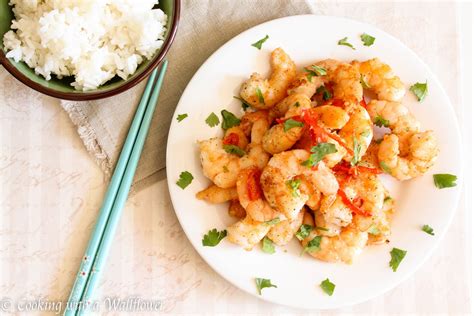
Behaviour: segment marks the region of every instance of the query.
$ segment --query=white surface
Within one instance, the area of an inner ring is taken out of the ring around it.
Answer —
[[[450,101],[437,80],[417,56],[396,39],[370,25],[346,19],[308,15],[284,18],[262,24],[235,37],[214,53],[197,72],[184,92],[174,115],[185,112],[190,116],[181,123],[175,121],[171,124],[167,149],[167,174],[171,197],[179,220],[186,234],[200,255],[221,275],[235,285],[253,295],[257,295],[254,281],[256,277],[270,278],[279,288],[264,290],[261,298],[277,303],[298,307],[317,309],[337,308],[361,302],[383,293],[401,282],[418,268],[427,258],[446,231],[457,206],[462,180],[462,170],[460,134]],[[215,228],[221,230],[236,220],[227,217],[227,204],[212,205],[194,198],[196,192],[208,186],[209,181],[203,176],[198,155],[196,141],[223,135],[219,127],[209,128],[204,121],[211,112],[219,113],[223,108],[241,114],[241,103],[231,97],[238,94],[242,82],[253,72],[269,75],[269,52],[278,47],[282,47],[300,67],[314,61],[329,58],[349,61],[353,59],[362,60],[377,57],[391,66],[407,85],[428,80],[430,93],[422,103],[418,103],[412,94],[408,92],[403,101],[421,122],[423,129],[433,129],[440,145],[440,154],[435,167],[423,177],[404,183],[389,180],[392,194],[396,201],[396,211],[393,222],[390,244],[367,247],[352,265],[332,264],[317,261],[307,255],[300,257],[301,247],[296,240],[270,256],[260,251],[258,246],[251,252],[247,252],[225,240],[215,248],[203,247],[201,243],[202,237],[208,230]],[[450,173],[458,175],[458,187],[440,190],[433,185],[432,173]],[[395,274],[389,267],[390,251],[394,246],[409,251]],[[181,172],[187,170],[196,178],[184,191],[175,184]],[[337,286],[333,297],[326,296],[317,285],[328,277]],[[372,47],[363,47],[358,36],[365,32],[377,38]],[[260,51],[249,45],[266,34],[271,36]],[[337,45],[337,41],[346,35],[357,50]],[[437,234],[433,237],[421,231],[423,224],[431,225]],[[319,45],[308,47],[308,41]],[[325,28],[328,32],[313,32]],[[234,266],[231,262],[238,262],[238,269]]]
[[[68,117],[60,108],[57,101],[32,92],[10,77],[4,69],[0,68],[0,120],[2,127],[0,134],[0,298],[9,297],[15,303],[24,298],[42,298],[54,301],[66,301],[93,226],[106,187],[99,169],[87,154]],[[383,295],[361,304],[328,313],[311,313],[311,315],[437,314],[463,315],[472,313],[471,281],[472,277],[472,171],[471,163],[473,155],[472,66],[472,5],[464,3],[400,3],[394,4],[317,2],[318,12],[351,17],[372,23],[397,36],[423,59],[438,77],[449,94],[462,129],[466,175],[460,203],[448,232],[431,258],[418,271],[399,286]],[[147,299],[162,299],[165,314],[192,313],[310,315],[309,312],[264,302],[236,288],[215,273],[194,250],[183,233],[171,206],[166,181],[157,179],[156,183],[129,199],[110,254],[108,267],[99,286],[98,299],[114,296],[123,298],[132,295]]]

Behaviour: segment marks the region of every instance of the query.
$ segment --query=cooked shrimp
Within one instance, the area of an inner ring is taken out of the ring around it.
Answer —
[[[271,225],[253,220],[250,216],[246,216],[245,218],[235,223],[227,228],[227,239],[231,242],[241,246],[246,250],[250,250],[263,239],[270,229]]]
[[[237,191],[236,187],[226,188],[222,188],[215,185],[212,185],[207,188],[197,193],[196,196],[198,199],[207,201],[214,204],[223,203],[228,201],[233,200],[238,198]]]
[[[424,131],[426,132],[410,133],[405,139],[404,145],[400,141],[399,136],[393,134],[385,135],[383,140],[380,145],[378,156],[380,164],[383,169],[394,177],[400,180],[407,180],[421,175],[427,172],[434,164],[437,158],[439,150],[437,144],[433,131]]]
[[[323,196],[321,201],[321,205],[318,212],[316,214],[316,225],[328,229],[327,233],[320,232],[323,234],[332,236],[340,233],[342,227],[346,227],[351,223],[353,218],[351,209],[344,203],[339,195],[335,194],[330,194],[332,195]],[[345,190],[348,191],[347,187]]]
[[[318,124],[323,127],[330,129],[340,129],[344,127],[348,122],[350,118],[349,114],[343,109],[339,107],[330,105],[322,105],[311,109],[311,113],[318,115]]]
[[[360,74],[357,68],[349,64],[331,59],[327,59],[316,63],[317,66],[322,67],[327,70],[327,75],[321,78],[326,82],[332,82],[334,85],[334,98],[339,99],[345,102],[358,104],[362,100],[363,90],[360,80]]]
[[[310,154],[304,150],[293,150],[280,153],[273,156],[267,165],[263,170],[261,177],[261,181],[263,192],[270,205],[284,215],[289,219],[294,219],[309,198],[308,194],[299,191],[297,183],[291,181],[298,181],[297,177],[301,176],[307,179],[314,187],[325,195],[335,193],[338,189],[338,183],[331,170],[327,168],[323,162],[319,162],[316,171],[301,164],[308,159]],[[292,189],[291,183],[295,184]]]
[[[307,251],[312,256],[317,259],[330,262],[338,262],[340,261],[348,264],[352,263],[354,258],[360,253],[367,243],[368,237],[368,233],[359,231],[351,225],[342,229],[340,234],[333,236],[325,236],[321,234],[322,231],[317,229],[313,229],[308,237],[301,241],[304,248],[316,237],[320,238],[319,248]],[[311,216],[306,213],[304,219],[304,223],[308,225],[315,226],[315,224]]]
[[[298,214],[293,220],[283,220],[272,226],[267,235],[267,237],[271,240],[276,244],[280,246],[284,246],[292,239],[294,235],[299,229],[302,224],[303,220],[304,211],[302,209]]]
[[[372,91],[376,94],[378,99],[390,101],[400,101],[405,94],[406,90],[399,77],[394,75],[390,66],[381,62],[378,58],[375,58],[362,62],[353,61],[352,63],[359,71],[361,75],[361,79],[365,80],[369,87],[368,89]]]
[[[265,199],[261,191],[260,184],[260,177],[261,171],[257,168],[253,167],[244,169],[239,172],[237,183],[237,192],[240,203],[245,210],[248,216],[257,221],[263,222],[272,220],[276,218],[280,218],[281,214],[277,210],[273,209]]]
[[[392,132],[398,135],[409,132],[418,132],[420,129],[420,124],[409,110],[399,102],[395,102],[376,100],[371,100],[367,106],[367,110],[372,120],[372,121],[376,122],[384,119],[383,123],[386,123],[386,127],[390,128]]]
[[[278,102],[282,100],[286,95],[289,85],[294,79],[296,75],[296,65],[291,59],[281,48],[277,48],[272,52],[270,61],[272,70],[272,72],[268,80],[263,78],[260,74],[254,73],[242,86],[240,94],[243,99],[253,107],[257,109],[270,109]]]
[[[268,153],[275,154],[290,149],[299,139],[303,132],[303,126],[295,126],[285,131],[285,123],[281,123],[273,126],[267,131],[263,138],[263,147]],[[288,99],[291,99],[288,109],[284,117],[286,119],[291,119],[294,117],[300,117],[303,111],[311,108],[311,102],[309,98],[303,95],[294,95],[285,99],[281,103]]]
[[[229,188],[236,185],[237,178],[239,171],[245,168],[255,166],[262,168],[266,165],[269,159],[269,154],[263,148],[261,144],[263,136],[269,127],[268,113],[264,111],[259,111],[245,114],[239,127],[243,134],[251,134],[251,142],[247,147],[247,154],[242,157],[226,152],[224,148],[224,141],[218,138],[212,138],[208,140],[199,142],[200,152],[200,157],[204,175],[221,188]]]
[[[291,82],[288,91],[288,95],[297,94],[302,94],[310,98],[315,94],[317,89],[321,86],[324,85],[324,81],[322,77],[316,76],[312,76],[308,75],[308,72],[304,71],[298,74],[297,74],[295,79]]]
[[[226,141],[230,144],[235,145],[243,149],[247,148],[248,142],[247,136],[244,132],[240,126],[235,126],[226,130],[224,136],[224,142],[227,142]]]
[[[355,160],[359,161],[361,157],[365,154],[372,140],[373,136],[373,129],[371,120],[369,115],[366,109],[359,105],[354,105],[352,109],[352,113],[349,120],[345,126],[339,131],[339,135],[345,142],[349,147],[353,149],[354,154],[353,156],[347,155],[345,160],[350,160],[354,158],[354,155],[356,155]]]
[[[391,233],[391,229],[390,226],[392,214],[394,211],[394,201],[389,195],[388,191],[385,189],[385,195],[383,207],[377,219],[368,230],[369,236],[368,244],[379,244],[387,242],[389,237]]]

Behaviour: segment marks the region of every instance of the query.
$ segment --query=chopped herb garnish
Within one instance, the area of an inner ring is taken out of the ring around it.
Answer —
[[[237,96],[232,97],[240,101],[241,101],[242,105],[242,107],[244,111],[251,107],[251,105],[242,98]]]
[[[416,96],[419,102],[422,102],[426,96],[428,92],[428,90],[427,81],[424,83],[416,83],[410,87],[410,91],[414,93]]]
[[[318,76],[323,76],[327,74],[327,70],[325,68],[317,66],[318,65],[312,65],[310,69],[305,68],[304,70],[308,73],[307,76],[308,81],[312,81],[312,78]]]
[[[355,136],[353,136],[353,157],[351,161],[351,165],[354,166],[360,161],[360,153],[362,149],[361,144],[360,144]]]
[[[327,101],[328,100],[332,98],[332,94],[331,93],[325,86],[320,86],[316,91],[317,94],[322,93],[323,100]]]
[[[284,131],[286,132],[291,129],[297,127],[303,127],[304,125],[304,123],[290,118],[285,121],[283,125],[284,127]]]
[[[179,114],[177,117],[177,121],[180,122],[189,116],[187,115],[189,114]]]
[[[440,189],[452,187],[454,187],[458,184],[456,184],[457,176],[450,174],[434,174],[433,176],[434,182],[436,187]]]
[[[331,154],[337,152],[336,146],[334,144],[330,143],[320,143],[317,145],[312,147],[311,150],[312,154],[310,155],[309,159],[303,162],[302,161],[302,165],[309,167],[312,167],[319,163],[326,155]]]
[[[378,235],[380,234],[380,230],[374,225],[373,225],[368,229],[368,233],[372,235]]]
[[[305,224],[302,224],[299,229],[295,235],[300,241],[308,237],[311,232],[313,228],[313,226]]]
[[[404,258],[407,252],[407,251],[396,248],[393,248],[390,253],[391,257],[390,263],[389,264],[393,271],[394,272],[396,272],[400,263]]]
[[[217,231],[215,228],[211,230],[205,235],[204,236],[202,240],[202,245],[204,246],[213,247],[219,244],[221,240],[225,238],[227,235],[227,231],[225,230],[221,231]]]
[[[205,122],[206,122],[208,126],[213,127],[217,126],[220,122],[218,116],[213,112],[206,118]]]
[[[232,113],[226,110],[222,110],[221,113],[223,119],[221,127],[225,130],[226,130],[234,126],[235,126],[239,125],[241,121]]]
[[[296,107],[300,107],[300,103],[297,101],[294,106]]]
[[[392,198],[389,196],[388,196],[384,198],[384,203],[386,203],[392,201]]]
[[[422,230],[428,234],[429,234],[433,236],[435,235],[434,232],[433,228],[428,225],[423,225]]]
[[[308,243],[304,248],[302,253],[307,252],[312,252],[319,251],[320,249],[320,245],[322,237],[320,236],[316,236],[310,241]]]
[[[365,46],[370,46],[374,44],[375,39],[376,38],[372,36],[365,33],[363,33],[360,37]]]
[[[185,189],[192,181],[194,179],[192,174],[190,172],[186,171],[182,172],[181,172],[179,180],[176,183],[180,188]]]
[[[344,38],[338,41],[338,45],[342,45],[347,46],[353,49],[354,51],[355,49],[352,44],[351,44],[348,42],[347,41],[348,37],[344,37]]]
[[[262,248],[263,252],[271,254],[275,253],[275,248],[273,243],[268,237],[264,237],[262,241]]]
[[[244,156],[247,153],[239,147],[235,145],[227,144],[225,145],[223,145],[224,150],[228,153],[236,155],[240,157]]]
[[[391,174],[391,170],[388,166],[384,161],[380,161],[380,163],[379,163],[381,168],[385,173],[390,174]]]
[[[379,115],[377,115],[374,120],[374,124],[379,127],[389,127],[390,123],[389,120],[387,120],[381,116]]]
[[[299,179],[294,179],[286,181],[286,184],[289,188],[291,192],[293,197],[299,197],[300,195],[300,193],[298,189],[301,182],[301,180]]]
[[[225,173],[229,172],[229,170],[227,166],[223,166],[223,170]]]
[[[272,287],[277,288],[277,286],[273,284],[272,284],[270,279],[259,278],[255,278],[255,281],[256,285],[259,295],[261,295],[261,290],[265,288],[269,288]]]
[[[256,89],[256,94],[258,98],[260,103],[263,104],[265,103],[264,97],[260,88],[258,86]]]
[[[264,224],[269,225],[274,225],[280,222],[280,218],[276,217],[278,218],[275,218],[271,220],[265,221]]]
[[[255,47],[260,50],[262,47],[263,43],[269,39],[269,37],[267,34],[265,37],[252,44],[251,46]]]
[[[329,281],[328,277],[327,279],[321,282],[320,286],[321,288],[327,295],[332,296],[335,288],[335,284]]]
[[[363,88],[366,89],[370,89],[371,87],[366,81],[363,75],[361,73],[360,78],[360,82]]]
[[[325,231],[329,231],[329,229],[324,227],[316,226],[315,229],[318,230]]]

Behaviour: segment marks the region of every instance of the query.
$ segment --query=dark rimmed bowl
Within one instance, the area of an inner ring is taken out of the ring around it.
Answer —
[[[0,0],[0,64],[4,66],[15,78],[31,88],[50,96],[61,99],[80,101],[93,100],[113,96],[129,89],[137,84],[146,77],[161,63],[169,49],[175,37],[177,30],[180,13],[180,0],[159,0],[159,8],[163,10],[168,18],[164,43],[160,50],[158,50],[150,60],[147,60],[140,64],[135,73],[126,80],[115,77],[95,90],[87,91],[79,91],[74,89],[70,84],[74,79],[70,77],[61,79],[53,78],[47,82],[41,75],[35,74],[35,71],[22,62],[17,63],[11,59],[5,57],[5,53],[3,43],[3,35],[10,30],[10,26],[13,18],[13,12],[8,4],[9,0]]]

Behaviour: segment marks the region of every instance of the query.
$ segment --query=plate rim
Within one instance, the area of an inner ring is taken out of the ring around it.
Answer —
[[[181,227],[192,246],[207,265],[222,278],[237,288],[250,295],[261,300],[278,305],[307,311],[311,310],[320,311],[339,309],[360,304],[381,296],[394,289],[411,277],[420,269],[439,247],[451,225],[458,208],[461,195],[463,191],[465,159],[461,159],[462,163],[457,175],[456,187],[458,187],[454,203],[447,222],[445,226],[447,227],[434,242],[433,246],[421,256],[419,262],[411,267],[407,273],[388,286],[384,286],[382,290],[365,298],[348,301],[333,307],[323,308],[314,308],[307,306],[296,306],[290,303],[274,301],[268,297],[260,295],[236,284],[210,262],[207,259],[199,243],[192,240],[184,226],[182,224],[181,217],[175,209],[175,203],[171,188],[174,183],[167,164],[170,160],[170,152],[171,132],[176,124],[173,119],[178,112],[182,100],[182,96],[185,95],[188,89],[196,79],[198,75],[220,50],[229,45],[235,40],[256,28],[283,20],[307,18],[338,20],[354,23],[376,29],[376,30],[405,48],[416,61],[424,67],[440,88],[440,92],[449,102],[444,106],[449,109],[450,113],[454,119],[454,127],[459,145],[457,149],[459,155],[462,155],[462,151],[464,141],[462,136],[458,119],[450,98],[443,86],[435,74],[431,69],[413,50],[393,35],[373,24],[346,17],[329,15],[307,14],[301,14],[282,17],[270,20],[253,26],[245,30],[234,36],[220,46],[203,62],[190,79],[182,93],[173,113],[172,120],[168,133],[166,152],[166,170],[168,190],[170,194],[170,199],[173,206],[173,210],[177,217]]]

